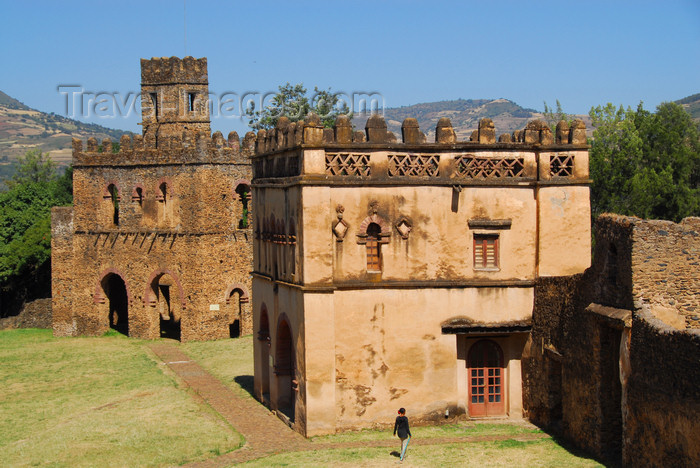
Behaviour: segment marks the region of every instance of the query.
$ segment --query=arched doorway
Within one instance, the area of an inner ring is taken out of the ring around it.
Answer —
[[[166,274],[162,274],[155,277],[151,282],[152,305],[156,307],[159,315],[160,329],[160,337],[173,339],[177,340],[181,340],[181,313],[182,307],[179,300],[179,293],[178,286],[170,275]]]
[[[295,409],[296,395],[294,384],[295,375],[294,360],[293,343],[291,331],[288,322],[283,319],[279,324],[276,337],[275,358],[275,363],[274,370],[277,377],[277,409],[283,413],[293,422]]]
[[[109,312],[108,314],[110,327],[120,333],[128,336],[129,332],[128,298],[125,281],[117,274],[113,273],[109,273],[102,279],[101,284],[105,296],[109,305]]]
[[[469,392],[469,400],[468,407],[470,416],[493,416],[505,414],[505,405],[503,355],[500,345],[490,340],[480,340],[473,344],[468,354],[469,380],[468,384]]]
[[[260,322],[257,337],[260,345],[261,369],[261,387],[260,389],[262,401],[269,403],[270,399],[270,377],[269,373],[270,363],[270,350],[271,344],[269,326],[269,320],[266,307],[263,303],[260,318]]]
[[[246,305],[249,301],[249,299],[242,287],[232,286],[230,291],[227,295],[225,301],[228,311],[229,334],[230,338],[236,338],[241,336],[241,331],[244,327],[244,317],[249,317],[245,310]],[[249,322],[245,326],[250,327]]]

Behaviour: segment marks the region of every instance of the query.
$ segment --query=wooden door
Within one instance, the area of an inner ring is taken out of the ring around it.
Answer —
[[[469,367],[468,371],[469,379],[468,385],[469,389],[469,416],[496,416],[505,414],[505,406],[503,356],[500,346],[491,340],[480,340],[473,344],[469,352],[468,363]]]

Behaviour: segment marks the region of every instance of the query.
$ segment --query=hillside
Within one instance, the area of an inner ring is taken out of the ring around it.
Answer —
[[[30,149],[38,148],[43,152],[48,152],[53,160],[61,166],[69,165],[71,157],[71,143],[72,137],[84,139],[94,137],[100,140],[108,137],[117,142],[122,134],[131,132],[112,129],[93,124],[88,124],[51,113],[46,113],[32,109],[15,99],[0,91],[0,179],[9,175],[13,161]]]
[[[685,109],[691,116],[694,120],[700,123],[700,93],[699,93],[684,98],[676,101],[675,102],[683,106]]]
[[[386,108],[384,114],[389,130],[401,137],[401,124],[405,118],[412,117],[416,118],[422,131],[426,134],[429,142],[434,136],[435,127],[440,117],[449,117],[455,129],[459,140],[468,140],[473,130],[477,129],[479,120],[483,118],[490,118],[494,121],[497,135],[504,133],[511,133],[515,130],[523,129],[529,120],[543,119],[543,114],[532,109],[524,108],[507,99],[460,99],[456,100],[423,103],[396,108]],[[352,120],[356,128],[363,128],[367,117],[366,115],[359,115]],[[576,115],[571,117],[584,119],[590,132],[591,127],[589,117],[585,115]]]

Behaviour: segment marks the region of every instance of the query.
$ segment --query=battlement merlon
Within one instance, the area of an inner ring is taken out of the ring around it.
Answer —
[[[495,127],[491,119],[482,119],[468,141],[458,141],[449,118],[441,118],[437,125],[434,142],[428,142],[426,137],[420,130],[416,119],[408,118],[403,122],[401,142],[388,130],[384,117],[373,114],[367,121],[364,132],[353,130],[349,119],[345,116],[338,117],[333,128],[324,128],[318,115],[311,114],[303,121],[291,122],[285,117],[280,118],[276,128],[258,131],[255,140],[255,153],[253,157],[253,179],[275,179],[274,183],[285,183],[284,179],[300,176],[358,184],[365,182],[393,180],[397,183],[404,183],[406,178],[432,183],[460,185],[486,183],[522,184],[536,181],[557,184],[589,185],[588,149],[584,123],[578,119],[570,124],[561,121],[554,131],[542,120],[530,121],[524,129],[496,138]]]
[[[197,59],[188,56],[182,59],[175,57],[166,57],[146,59],[141,59],[141,82],[142,86],[148,86],[164,84],[197,84],[208,85],[207,57]]]
[[[354,130],[348,116],[339,115],[333,128],[324,128],[319,117],[311,112],[303,121],[291,122],[285,117],[280,118],[275,128],[257,131],[255,150],[256,157],[302,145],[306,147],[333,147],[342,145],[350,147],[359,147],[374,149],[382,147],[393,148],[446,148],[455,147],[464,148],[523,149],[529,147],[539,149],[588,150],[585,123],[578,119],[569,124],[565,121],[559,122],[554,133],[543,120],[531,120],[523,130],[517,130],[510,134],[502,134],[497,138],[493,120],[486,118],[481,120],[468,141],[458,141],[449,118],[443,117],[437,123],[434,142],[429,142],[421,131],[416,118],[406,118],[402,125],[402,137],[400,141],[387,127],[385,120],[380,114],[374,114],[368,118],[364,131]]]
[[[236,132],[230,132],[228,138],[224,138],[221,132],[217,131],[212,135],[185,131],[178,137],[164,138],[156,148],[147,144],[142,135],[134,134],[133,139],[128,135],[124,135],[120,138],[118,151],[112,152],[113,145],[111,139],[105,139],[100,143],[94,138],[89,138],[85,147],[80,139],[72,139],[72,163],[74,167],[95,166],[108,166],[112,167],[142,165],[193,164],[234,164],[249,165],[255,146],[255,134],[249,131],[241,142]]]

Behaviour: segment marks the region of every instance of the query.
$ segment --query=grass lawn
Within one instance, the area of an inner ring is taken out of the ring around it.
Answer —
[[[400,465],[410,467],[450,467],[454,466],[469,467],[597,467],[603,466],[593,460],[573,455],[550,439],[527,441],[519,441],[510,439],[503,441],[432,445],[428,446],[409,445],[406,460]],[[362,448],[323,450],[274,455],[249,462],[241,465],[252,467],[284,466],[345,467],[364,466],[375,467],[396,466],[398,460],[397,453],[399,447],[398,440],[395,448]]]
[[[403,466],[510,466],[555,467],[565,466],[580,467],[603,466],[593,460],[571,453],[549,438],[530,441],[518,441],[518,435],[543,432],[529,423],[479,422],[463,422],[436,426],[412,427],[412,434],[415,439],[470,436],[510,436],[514,438],[502,441],[426,446],[411,445],[410,456],[404,461]],[[191,342],[180,345],[182,349],[208,371],[237,393],[251,399],[253,367],[252,356],[253,336],[246,336],[237,339],[202,342]],[[379,448],[361,448],[331,449],[282,454],[265,457],[243,465],[247,466],[381,466],[394,466],[398,460],[391,452],[398,449],[398,441],[395,449]],[[351,443],[362,441],[396,440],[390,430],[363,430],[311,438],[314,443]]]
[[[515,437],[522,434],[542,434],[541,430],[531,424],[523,422],[492,423],[488,422],[481,423],[467,422],[432,426],[417,426],[411,427],[411,432],[414,437],[422,439],[430,438],[447,437],[492,436],[498,436],[507,435]],[[328,443],[383,440],[395,439],[393,432],[390,428],[385,430],[371,430],[353,431],[326,436],[320,436],[312,438],[313,442]]]
[[[189,342],[181,345],[182,350],[196,361],[206,370],[213,375],[239,395],[248,398],[252,398],[254,369],[253,364],[253,336],[249,335],[240,338],[203,342]]]
[[[233,450],[242,444],[241,436],[206,406],[195,402],[151,356],[143,341],[117,336],[94,338],[54,338],[50,330],[26,330],[0,331],[0,388],[0,450],[3,466],[51,465],[56,466],[153,466],[174,465],[210,457]]]
[[[145,341],[127,338],[120,335],[97,338],[53,338],[50,330],[13,330],[0,332],[0,410],[0,449],[2,466],[170,466],[212,458],[242,446],[242,437],[209,408],[180,387],[168,369],[153,357]],[[551,439],[519,440],[519,436],[542,432],[530,424],[465,422],[457,424],[412,428],[414,441],[442,437],[477,436],[507,436],[508,440],[432,445],[411,444],[404,466],[475,466],[576,467],[602,466],[594,461],[571,453]],[[393,454],[400,445],[387,429],[350,432],[313,438],[313,444],[337,444],[393,440],[396,447],[329,448],[273,455],[249,462],[246,466],[394,466],[399,459]],[[252,355],[253,337],[199,343],[171,344],[178,346],[212,374],[244,398],[251,398],[253,368]]]

